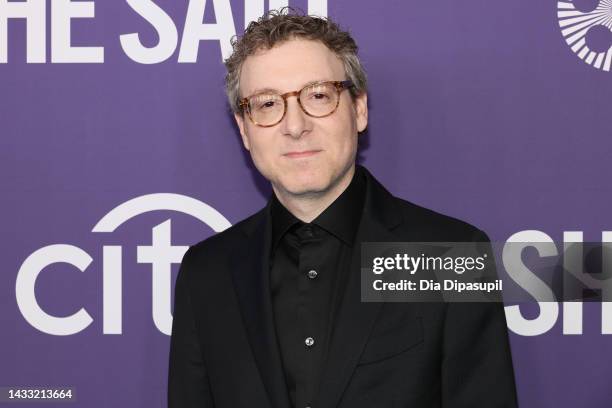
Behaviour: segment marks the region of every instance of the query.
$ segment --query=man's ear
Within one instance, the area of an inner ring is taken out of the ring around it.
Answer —
[[[250,150],[250,146],[249,142],[248,137],[246,134],[244,119],[244,118],[243,114],[238,113],[234,113],[234,117],[235,119],[240,132],[243,144],[246,150]]]
[[[354,100],[356,115],[356,119],[358,132],[362,132],[366,129],[368,122],[368,113],[367,98],[367,94],[368,93],[364,92],[359,95],[355,97],[355,102]]]

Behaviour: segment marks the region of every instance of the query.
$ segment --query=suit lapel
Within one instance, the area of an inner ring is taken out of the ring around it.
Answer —
[[[353,251],[346,287],[332,333],[328,354],[328,359],[324,369],[319,389],[318,402],[315,406],[326,408],[336,407],[347,385],[367,342],[372,328],[377,319],[383,304],[382,302],[371,303],[361,302],[361,242],[391,242],[396,239],[391,230],[401,223],[401,215],[395,206],[393,197],[365,170],[367,182],[367,188],[365,204]]]
[[[283,368],[275,331],[269,284],[269,262],[268,257],[271,239],[271,231],[267,206],[246,229],[247,237],[243,245],[236,249],[231,268],[232,277],[239,301],[244,324],[247,330],[249,341],[270,401],[268,406],[276,408],[286,408],[290,406]],[[253,405],[262,407],[262,401],[253,401]]]

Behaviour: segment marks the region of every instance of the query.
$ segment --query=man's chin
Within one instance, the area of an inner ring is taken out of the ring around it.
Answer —
[[[285,189],[290,195],[298,197],[318,196],[324,193],[327,190],[324,188],[319,186],[305,185],[298,186],[291,188]]]
[[[323,194],[327,191],[329,186],[327,184],[320,181],[311,181],[300,181],[288,183],[284,183],[282,190],[286,193],[291,196],[298,197],[303,197],[305,198],[310,196],[315,197],[319,196]]]

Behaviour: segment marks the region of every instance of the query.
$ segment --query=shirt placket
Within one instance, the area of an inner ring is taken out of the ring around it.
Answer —
[[[317,236],[317,231],[311,226],[303,226],[298,233],[300,240],[300,255],[298,265],[298,269],[300,276],[298,280],[298,296],[299,300],[298,313],[299,323],[301,330],[302,344],[299,349],[302,354],[301,359],[304,363],[301,369],[301,374],[296,385],[296,407],[303,408],[311,406],[316,378],[316,368],[320,358],[322,334],[316,320],[317,299],[321,294],[316,292],[320,290],[317,284],[320,271],[320,259],[316,258],[317,248],[321,243],[321,238]]]

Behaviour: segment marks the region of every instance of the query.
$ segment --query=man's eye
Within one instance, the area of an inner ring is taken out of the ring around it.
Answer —
[[[331,99],[328,93],[324,92],[314,92],[310,94],[309,93],[308,99],[314,102],[321,103],[325,103],[329,101]]]
[[[270,100],[266,101],[264,101],[259,103],[257,106],[258,109],[269,109],[275,107],[276,103],[276,101]]]

